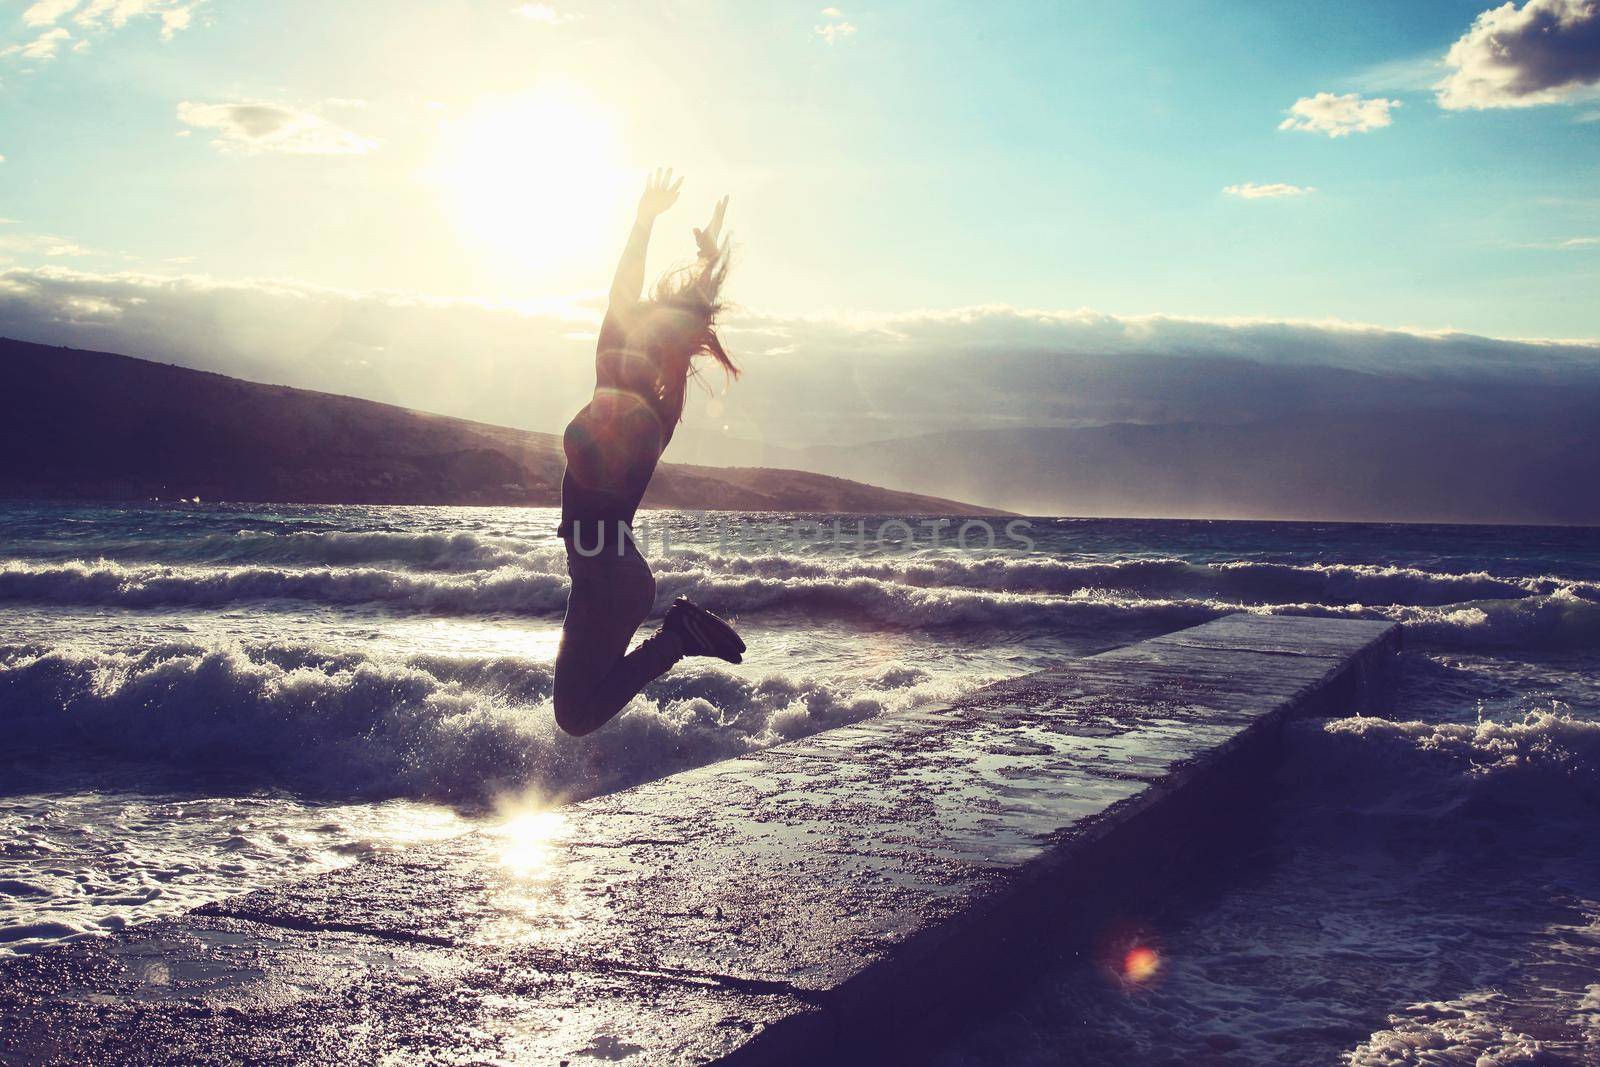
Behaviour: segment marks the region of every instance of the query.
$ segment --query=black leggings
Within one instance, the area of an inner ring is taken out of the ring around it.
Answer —
[[[647,684],[666,672],[682,658],[682,642],[676,634],[660,632],[640,643],[632,652],[626,651],[637,628],[653,612],[656,584],[648,565],[630,539],[620,554],[609,548],[591,557],[576,552],[569,542],[567,551],[570,591],[555,668],[554,707],[557,724],[569,734],[580,736],[594,731],[618,714]]]

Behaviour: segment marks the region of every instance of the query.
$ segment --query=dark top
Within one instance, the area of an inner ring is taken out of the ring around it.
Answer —
[[[570,539],[576,531],[585,549],[611,543],[618,522],[630,526],[659,460],[675,429],[676,413],[669,411],[657,365],[643,346],[631,346],[629,340],[644,335],[638,309],[625,324],[617,314],[609,311],[602,325],[597,346],[595,396],[566,427],[563,440],[567,464],[562,483],[562,504],[559,534]]]

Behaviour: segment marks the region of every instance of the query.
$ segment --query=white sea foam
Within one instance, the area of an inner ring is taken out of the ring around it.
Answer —
[[[1507,1025],[1501,1017],[1509,1004],[1505,995],[1490,991],[1468,995],[1448,1002],[1429,1002],[1410,1005],[1404,1014],[1390,1016],[1390,1027],[1376,1033],[1348,1053],[1344,1061],[1352,1067],[1424,1067],[1459,1064],[1469,1067],[1508,1067],[1552,1063],[1544,1043]]]
[[[285,784],[317,794],[427,797],[474,803],[508,789],[538,788],[545,796],[577,797],[599,793],[955,692],[982,679],[936,680],[915,669],[893,666],[856,685],[779,674],[752,681],[712,667],[683,667],[658,682],[594,739],[578,742],[555,729],[548,704],[550,664],[523,660],[425,656],[386,660],[347,652],[329,655],[299,646],[256,648],[175,644],[126,653],[86,653],[30,648],[0,649],[0,724],[14,747],[73,751],[180,766],[232,768],[244,781]]]

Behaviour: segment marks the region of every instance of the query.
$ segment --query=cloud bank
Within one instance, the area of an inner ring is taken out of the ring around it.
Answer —
[[[1309,410],[1386,410],[1559,405],[1600,388],[1600,343],[1508,340],[1333,322],[1192,319],[986,306],[856,318],[818,318],[746,313],[728,322],[726,340],[749,373],[725,395],[712,373],[713,393],[691,393],[689,430],[797,445],[870,441],[937,431],[1136,422],[1240,422]],[[257,380],[326,390],[508,425],[556,432],[590,395],[597,307],[580,305],[525,309],[391,293],[352,293],[274,282],[223,283],[201,277],[95,273],[44,267],[0,271],[0,335],[145,357]]]
[[[1470,29],[1451,47],[1445,62],[1455,70],[1436,86],[1439,105],[1448,109],[1515,108],[1572,101],[1600,81],[1600,0],[1529,0],[1520,8],[1512,1],[1479,14]]]
[[[1392,122],[1391,109],[1401,107],[1401,101],[1381,98],[1363,99],[1356,93],[1338,95],[1321,91],[1314,96],[1301,98],[1290,107],[1288,116],[1279,125],[1279,130],[1298,130],[1325,134],[1332,138],[1389,126]]]

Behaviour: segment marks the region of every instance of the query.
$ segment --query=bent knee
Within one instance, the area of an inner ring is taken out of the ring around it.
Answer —
[[[559,729],[574,737],[581,737],[593,732],[604,721],[595,717],[585,702],[560,696],[554,699],[554,716]]]

